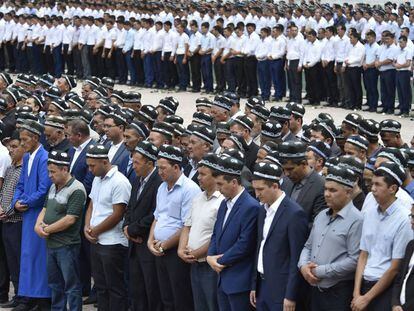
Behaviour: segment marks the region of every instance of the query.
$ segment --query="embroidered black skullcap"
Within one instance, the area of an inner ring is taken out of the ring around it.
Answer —
[[[71,89],[75,88],[77,85],[76,79],[72,76],[66,75],[61,76],[65,79],[70,88]]]
[[[332,124],[328,124],[327,122],[321,122],[319,123],[314,125],[313,129],[316,131],[321,132],[324,136],[328,136],[333,140],[335,140],[336,136],[336,135],[332,126]]]
[[[212,104],[212,102],[209,98],[205,97],[201,97],[196,99],[196,107],[206,107],[210,108]]]
[[[271,151],[277,150],[278,146],[278,144],[272,141],[267,141],[266,143],[260,146],[260,149],[262,149],[266,151],[268,153],[273,152]]]
[[[185,129],[184,125],[177,123],[172,123],[172,124],[174,127],[174,135],[177,136],[181,136],[185,134],[186,130],[186,127]]]
[[[239,104],[240,100],[240,96],[235,93],[236,92],[225,91],[224,93],[223,91],[223,96],[229,99],[232,105],[237,104]]]
[[[358,129],[360,123],[363,118],[359,114],[355,113],[349,113],[345,118],[343,121],[343,123],[345,123],[353,127]]]
[[[44,130],[44,126],[40,123],[37,121],[31,120],[27,120],[21,124],[20,129],[26,130],[36,135],[40,136],[42,135]]]
[[[358,135],[350,135],[346,141],[346,142],[351,144],[357,147],[366,151],[368,150],[369,142],[364,136]]]
[[[313,140],[315,141],[311,141],[307,148],[308,151],[312,151],[318,155],[318,156],[323,158],[326,161],[331,155],[331,150],[330,146],[326,143],[322,141],[318,140]]]
[[[24,105],[22,106],[16,107],[15,113],[17,114],[22,113],[32,113],[33,111],[33,110],[30,106]]]
[[[380,131],[380,124],[376,121],[372,119],[362,119],[359,125],[359,132],[362,134],[367,136],[371,138],[378,138],[378,135]]]
[[[0,111],[4,112],[7,111],[8,104],[6,99],[4,97],[0,97]]]
[[[137,92],[129,91],[131,92],[126,92],[125,95],[124,99],[124,103],[135,103],[140,104],[141,102],[141,97],[142,97],[141,93]]]
[[[358,158],[354,156],[348,155],[344,155],[340,157],[339,158],[339,163],[338,165],[349,169],[355,172],[358,176],[362,176],[364,169],[365,166],[363,162]]]
[[[80,96],[75,92],[73,91],[69,91],[69,93],[68,91],[64,97],[65,100],[67,101],[71,98],[75,96]]]
[[[163,98],[159,102],[158,108],[159,107],[160,107],[167,111],[170,114],[174,115],[176,111],[177,108],[175,104],[172,100]]]
[[[282,165],[280,161],[279,154],[280,153],[276,150],[273,150],[266,155],[265,160],[278,165],[280,166]]]
[[[235,148],[230,148],[222,151],[222,155],[223,155],[235,158],[240,161],[244,163],[245,163],[245,156],[244,152],[241,151]]]
[[[61,111],[65,111],[63,110],[69,109],[69,106],[63,99],[59,98],[53,98],[50,104],[55,106]]]
[[[243,152],[247,150],[248,146],[246,142],[242,136],[237,134],[233,134],[229,136],[231,137],[226,138],[233,142],[235,146],[238,150],[243,151]]]
[[[5,138],[3,136],[3,134],[5,130],[5,126],[4,122],[0,120],[0,137],[1,139]],[[14,134],[18,132],[13,132],[12,135],[13,137],[13,133]]]
[[[219,158],[217,171],[224,175],[236,176],[240,176],[244,165],[244,163],[236,158],[225,155],[223,155]]]
[[[325,163],[325,167],[329,168],[329,167],[333,166],[337,166],[339,163],[339,157],[331,157],[333,158],[329,158]]]
[[[380,124],[380,132],[389,132],[400,133],[401,127],[401,123],[395,120],[391,119],[385,119],[387,120],[383,120]]]
[[[398,185],[401,186],[406,178],[406,174],[403,168],[403,167],[396,163],[395,162],[387,161],[387,162],[380,163],[382,164],[376,169],[376,171],[380,171],[397,181]]]
[[[275,119],[278,121],[283,123],[284,122],[290,120],[291,115],[291,111],[288,108],[280,106],[272,106],[270,112],[270,118]]]
[[[264,107],[265,106],[265,102],[264,101],[261,97],[257,96],[252,96],[247,100],[246,105],[247,106],[250,108],[252,108],[257,105],[260,106]]]
[[[219,134],[219,133],[224,134],[231,135],[230,126],[231,125],[227,122],[218,122],[216,125],[216,133]]]
[[[114,111],[109,114],[108,118],[112,118],[112,119],[116,120],[122,124],[126,126],[129,122],[128,122],[129,120],[128,115],[124,112],[120,110],[116,111]]]
[[[44,98],[41,94],[37,94],[36,93],[32,94],[29,98],[33,98],[34,99],[36,104],[41,108],[43,108],[44,104]]]
[[[43,95],[54,99],[57,98],[61,99],[60,98],[62,95],[61,91],[55,86],[51,86],[45,91]]]
[[[32,86],[36,86],[39,80],[39,77],[35,75],[29,75],[30,82]]]
[[[277,121],[273,120],[269,120],[262,125],[261,135],[265,137],[273,139],[280,138],[282,134],[281,132],[282,130],[282,125]]]
[[[181,126],[184,122],[184,119],[180,116],[174,114],[172,115],[168,115],[164,118],[164,122],[171,123],[169,124],[176,123],[181,124]]]
[[[146,141],[142,141],[136,146],[135,151],[139,153],[145,157],[153,161],[156,161],[158,157],[158,148],[154,145],[148,141],[144,140]]]
[[[154,124],[152,129],[151,130],[151,131],[160,133],[170,138],[172,138],[174,131],[174,126],[165,122],[158,122]]]
[[[105,88],[113,90],[111,89],[113,89],[115,84],[114,80],[108,77],[103,77],[101,81],[100,80],[100,85]],[[98,84],[99,86],[99,83]]]
[[[149,132],[150,132],[146,125],[142,122],[140,121],[134,120],[129,124],[128,128],[134,129],[140,136],[146,138],[149,136]]]
[[[100,86],[101,82],[101,80],[97,77],[90,77],[84,80],[85,85],[86,84],[90,84],[93,88],[96,88]]]
[[[113,90],[109,97],[111,98],[115,98],[123,104],[125,102],[126,94],[121,90]],[[102,87],[101,88],[106,92],[106,89]]]
[[[104,88],[100,86],[97,87],[92,90],[92,92],[96,93],[99,97],[107,97],[108,95],[108,94],[105,88]],[[112,93],[111,97],[115,97],[117,96],[113,96],[113,94]]]
[[[54,164],[60,166],[69,166],[71,161],[71,158],[67,152],[52,150],[54,151],[49,152],[48,157],[48,164]]]
[[[213,121],[213,117],[209,114],[208,114],[201,112],[195,112],[193,115],[192,122],[200,125],[211,126]]]
[[[158,159],[163,158],[180,164],[183,160],[183,153],[180,148],[170,145],[163,144],[159,149],[158,155]]]
[[[173,102],[175,106],[175,110],[178,108],[179,104],[179,102],[177,98],[172,96],[168,96],[163,99],[169,100]]]
[[[306,111],[304,106],[302,104],[298,103],[294,103],[290,105],[291,114],[297,117],[304,117]]]
[[[306,157],[306,149],[307,147],[305,143],[297,141],[287,141],[280,144],[279,145],[279,156],[281,160],[288,160],[305,159]]]
[[[230,111],[233,104],[232,103],[230,99],[224,96],[220,95],[216,95],[212,104],[214,106],[220,107],[221,108],[227,111]]]
[[[16,105],[22,98],[20,93],[17,88],[12,87],[8,87],[4,92],[10,96],[13,100],[13,101]]]
[[[219,156],[216,154],[212,152],[211,153],[207,153],[207,154],[203,156],[202,160],[198,163],[198,167],[204,166],[214,170],[217,170],[218,165],[219,161]]]
[[[66,122],[65,118],[64,118],[60,116],[51,116],[47,117],[44,124],[45,126],[49,126],[58,129],[64,129],[65,127]]]
[[[406,155],[401,149],[393,147],[388,147],[383,149],[378,153],[377,158],[385,158],[393,162],[394,162],[403,167],[406,167],[407,163],[407,160]]]
[[[45,86],[49,88],[49,87],[53,86],[55,79],[52,75],[48,74],[44,74],[38,78],[38,84],[44,85]]]
[[[62,115],[65,119],[68,122],[73,120],[77,120],[80,119],[81,113],[81,111],[77,109],[68,109],[64,111],[63,111]]]
[[[26,99],[30,97],[31,97],[32,93],[25,89],[19,86],[14,86],[14,88],[18,90],[19,94],[21,99]]]
[[[101,105],[96,111],[95,113],[99,113],[106,117],[113,111],[111,106],[109,105]]]
[[[209,128],[205,126],[198,126],[192,131],[192,135],[193,135],[212,145],[214,143],[215,135],[213,131]]]
[[[357,180],[357,175],[351,170],[345,167],[337,166],[330,166],[329,168],[328,166],[328,171],[327,175],[325,179],[327,181],[333,181],[347,187],[353,188]]]
[[[150,122],[155,122],[156,118],[157,120],[158,113],[153,105],[143,105],[140,109],[138,113],[139,116],[146,120]]]
[[[67,100],[70,104],[71,103],[77,107],[77,108],[82,109],[85,105],[85,101],[80,96],[76,95],[75,95],[71,97]]]
[[[86,154],[87,158],[100,159],[107,159],[108,157],[109,147],[105,146],[101,144],[95,144],[89,146]]]
[[[0,77],[6,84],[6,86],[8,86],[12,84],[13,84],[13,80],[9,74],[4,72],[2,73],[0,73]]]
[[[93,112],[91,110],[87,109],[82,109],[80,112],[80,119],[84,121],[85,123],[90,124],[92,122],[93,116]]]
[[[25,85],[31,85],[31,80],[29,75],[27,74],[18,74],[16,80],[16,82],[18,82]]]
[[[189,136],[191,136],[193,131],[198,127],[201,125],[193,124],[189,124],[185,130],[185,131],[184,135]]]
[[[407,166],[411,168],[412,167],[414,166],[414,149],[410,149],[406,148],[408,149],[403,149],[404,154],[405,153],[407,161]]]
[[[253,122],[250,117],[249,117],[245,115],[241,115],[237,117],[233,120],[234,123],[232,124],[238,124],[245,128],[246,129],[250,131],[251,131],[254,125]]]
[[[270,111],[264,106],[260,105],[256,105],[252,107],[250,113],[253,114],[263,121],[266,121],[269,117],[270,115]]]
[[[318,114],[318,116],[312,121],[317,123],[324,122],[330,122],[334,123],[334,121],[333,116],[328,113],[322,112]]]
[[[280,181],[283,173],[283,171],[281,167],[273,163],[267,162],[260,162],[255,164],[253,171],[253,179],[263,180],[267,180],[276,182]]]

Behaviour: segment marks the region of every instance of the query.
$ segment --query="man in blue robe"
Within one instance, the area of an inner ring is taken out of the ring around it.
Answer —
[[[48,176],[47,169],[48,152],[43,147],[40,143],[40,136],[42,135],[44,127],[40,123],[31,120],[23,123],[20,130],[20,137],[21,143],[26,153],[23,159],[23,166],[19,181],[17,185],[11,206],[23,213],[20,272],[18,293],[22,296],[31,298],[27,304],[21,304],[14,310],[23,311],[29,310],[37,306],[42,310],[47,307],[50,291],[47,278],[46,243],[34,232],[34,228],[38,215],[44,206],[46,196],[51,185],[51,181]]]

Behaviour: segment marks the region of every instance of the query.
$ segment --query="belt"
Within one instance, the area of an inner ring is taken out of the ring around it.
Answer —
[[[317,289],[321,292],[328,292],[336,289],[339,288],[343,287],[347,285],[353,285],[353,281],[351,280],[347,281],[341,281],[334,285],[330,287],[326,288],[324,288],[317,286]]]

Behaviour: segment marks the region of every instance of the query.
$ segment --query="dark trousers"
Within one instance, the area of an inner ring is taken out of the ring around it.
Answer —
[[[242,97],[246,96],[246,87],[247,89],[246,79],[245,64],[244,66],[245,60],[243,57],[235,57],[236,61],[234,63],[233,61],[234,71],[236,76],[237,94]],[[255,73],[257,76],[257,71]]]
[[[297,69],[299,64],[299,60],[292,60],[288,61],[288,74],[290,98],[288,99],[292,102],[301,103],[302,81],[302,76],[301,72],[298,72]]]
[[[398,98],[400,107],[400,111],[403,113],[409,113],[411,107],[412,95],[411,87],[410,82],[411,72],[408,70],[400,70],[402,71],[397,71],[396,75],[396,79]]]
[[[154,73],[154,68],[153,55],[149,53],[146,53],[144,57],[144,61],[145,81],[145,86],[150,87],[151,87],[153,83],[155,78]]]
[[[127,289],[125,281],[125,259],[127,255],[127,248],[119,244],[115,245],[107,245],[93,244],[91,247],[92,269],[92,274],[94,279],[97,292],[98,304],[98,310],[109,311],[115,310],[124,311],[128,309]]]
[[[212,69],[211,54],[205,54],[207,55],[202,55],[201,60],[201,70],[205,89],[208,93],[213,91],[213,76]]]
[[[61,76],[63,72],[62,50],[62,45],[60,45],[58,46],[53,48],[52,55],[53,53],[54,69],[54,76],[57,78],[61,77]]]
[[[48,283],[51,290],[51,299],[52,303],[51,310],[66,310],[66,306],[68,305],[70,310],[82,310],[82,287],[80,282],[79,267],[79,257],[80,245],[71,245],[57,248],[48,248],[47,253],[47,261]]]
[[[33,44],[32,51],[33,63],[32,68],[33,74],[39,75],[43,73],[44,71],[43,53],[42,53],[44,46],[42,45]]]
[[[395,98],[396,88],[396,70],[394,69],[388,69],[390,70],[381,71],[380,74],[381,97],[381,100],[384,108],[384,112],[388,112],[393,113],[394,111]]]
[[[26,50],[27,64],[28,67],[26,68],[31,72],[29,73],[34,73],[34,66],[35,60],[33,56],[33,46],[26,46]]]
[[[271,74],[270,61],[268,60],[262,60],[264,61],[259,61],[257,65],[257,71],[259,79],[259,83],[261,92],[261,96],[263,100],[269,100],[270,96],[271,88]]]
[[[161,58],[162,56],[162,52],[160,51],[156,51],[158,52],[154,52],[153,56],[154,60],[154,75],[156,83],[158,88],[163,88],[164,86],[164,72],[162,66],[162,62]]]
[[[63,69],[64,69],[66,65],[68,75],[73,75],[74,73],[74,67],[73,62],[72,51],[69,51],[69,44],[63,44]]]
[[[192,86],[193,91],[200,91],[201,85],[201,56],[197,53],[196,53],[189,58],[191,74],[191,78]]]
[[[218,293],[218,300],[219,310],[222,311],[242,311],[240,310],[246,311],[253,310],[255,309],[251,306],[249,297],[250,291],[232,294],[227,294],[222,290],[220,286],[219,286],[217,291]]]
[[[179,86],[180,90],[186,90],[187,87],[189,82],[189,71],[188,62],[184,63],[186,64],[183,63],[184,55],[177,55],[176,58],[177,71],[179,80]]]
[[[0,50],[0,71],[4,71],[5,67],[5,52],[6,54],[5,49],[5,45],[1,45]]]
[[[350,307],[352,299],[353,291],[353,281],[343,281],[327,289],[320,289],[317,287],[311,287],[311,311],[349,311],[352,309]]]
[[[326,95],[328,103],[331,104],[335,105],[338,103],[339,99],[339,94],[337,80],[337,76],[335,72],[334,71],[334,61],[331,61],[327,63],[326,67],[322,67],[323,81],[324,87],[326,91]]]
[[[155,258],[158,282],[159,284],[162,302],[164,311],[190,311],[194,310],[193,300],[191,288],[190,273],[190,265],[184,262],[178,257],[176,248],[167,250],[163,256]]]
[[[117,48],[115,52],[115,60],[116,62],[117,74],[119,81],[120,84],[125,84],[127,80],[127,69],[125,61],[125,58],[123,53],[122,48]]]
[[[256,309],[260,311],[283,311],[283,303],[275,303],[273,298],[273,294],[267,283],[266,279],[259,276],[257,280],[256,299]]]
[[[94,66],[95,74],[96,76],[101,78],[105,76],[106,76],[105,69],[104,59],[102,57],[103,47],[99,47],[97,50],[97,51],[94,55],[92,49],[92,56],[94,59],[93,65],[92,69]]]
[[[273,60],[269,61],[271,76],[272,81],[273,85],[275,91],[274,96],[276,99],[282,99],[286,94],[286,76],[284,67],[285,63],[285,59],[279,59],[277,60]]]
[[[225,65],[225,78],[227,86],[227,90],[230,92],[236,92],[237,83],[236,80],[236,74],[235,70],[237,61],[238,60],[234,57],[226,60]]]
[[[127,68],[130,78],[130,83],[132,84],[136,84],[137,80],[137,74],[136,69],[132,56],[132,50],[128,50],[124,55]]]
[[[379,97],[378,86],[378,81],[379,73],[377,69],[375,68],[368,68],[368,69],[364,71],[363,76],[364,85],[366,90],[367,104],[371,109],[377,109]]]
[[[6,44],[7,61],[8,63],[7,68],[8,66],[9,70],[13,72],[15,69],[15,64],[14,49],[14,45],[11,41],[7,41]]]
[[[218,310],[217,293],[217,273],[209,266],[207,262],[197,262],[191,265],[191,283],[194,301],[194,311],[214,311]]]
[[[319,62],[313,66],[305,69],[306,76],[307,93],[310,105],[311,104],[316,104],[320,103],[321,99],[321,87],[320,83],[321,75],[321,63]]]
[[[361,75],[362,71],[361,67],[347,67],[345,73],[346,85],[348,89],[349,99],[348,107],[352,109],[361,109],[362,105],[362,94]]]
[[[45,45],[44,50],[44,60],[46,74],[47,73],[54,75],[54,61],[52,51],[50,46],[49,45]]]
[[[221,58],[219,57],[215,60],[214,65],[214,71],[216,82],[216,91],[219,92],[223,92],[225,88],[225,64],[222,64],[221,62]]]
[[[91,293],[91,257],[90,242],[88,241],[84,235],[83,230],[81,230],[81,246],[79,254],[80,270],[80,278],[82,286],[82,295],[85,296],[89,296]]]
[[[0,229],[1,227],[0,233],[1,237],[0,242],[0,299],[3,300],[8,300],[9,289],[10,285],[10,280],[11,276],[9,272],[8,263],[7,253],[8,249],[6,247],[5,243],[3,242],[4,240],[3,234],[5,233],[7,234],[3,228],[1,228],[5,225],[0,222]],[[17,285],[18,283],[18,278],[16,283],[15,276],[14,274],[13,278]],[[13,281],[13,285],[15,284]]]
[[[93,51],[94,45],[87,45],[87,52],[88,60],[90,67],[91,75],[93,76],[97,76],[97,69],[98,71],[97,64],[97,58]]]
[[[78,48],[78,46],[75,46],[73,49],[72,53],[74,66],[74,72],[78,78],[83,78],[83,67],[81,55],[81,51]],[[100,54],[96,56],[100,58],[101,58],[101,54]]]
[[[145,78],[144,70],[143,61],[141,57],[141,50],[134,50],[134,54],[133,59],[134,66],[137,74],[137,84],[139,85],[143,85],[144,83],[144,76]]]
[[[368,311],[390,311],[392,307],[391,303],[392,293],[392,286],[393,288],[392,284],[391,286],[378,296],[371,301],[371,302],[365,310]],[[371,282],[363,280],[362,284],[361,293],[363,295],[367,293],[376,283],[377,282]]]
[[[27,73],[29,68],[28,67],[28,63],[26,51],[27,50],[23,49],[23,42],[18,42],[16,48],[16,56],[17,54],[16,61],[16,70],[19,72],[23,73]]]
[[[88,47],[86,44],[82,46],[81,51],[81,57],[83,69],[83,74],[84,78],[90,77],[92,73],[91,68],[90,62],[89,51]],[[109,52],[109,49],[108,50]]]
[[[258,80],[257,78],[258,74],[257,69],[258,71],[258,62],[255,56],[249,56],[244,59],[244,66],[246,86],[246,93],[247,97],[257,96],[258,94]],[[270,76],[269,78],[269,85],[270,83]],[[270,95],[270,90],[269,92],[269,97]]]
[[[342,62],[338,62],[336,67],[337,69],[337,84],[339,92],[339,97],[342,104],[344,105],[348,103],[349,99],[348,89],[346,83],[345,72],[342,72],[342,67],[343,63]]]
[[[171,59],[170,61],[171,53],[172,52],[165,52],[164,57],[164,59],[162,63],[162,69],[165,83],[168,88],[172,88],[176,86],[178,83],[178,78],[176,66],[175,66],[173,61]]]
[[[107,76],[114,80],[116,76],[115,58],[113,54],[112,53],[110,57],[109,55],[110,49],[104,49],[103,56],[104,54],[104,60],[105,68]],[[85,73],[85,68],[84,71]]]
[[[152,310],[157,311],[162,310],[162,305],[160,297],[160,292],[158,284],[154,255],[151,254],[147,247],[146,243],[138,244],[134,243],[130,248],[129,264],[130,280],[129,291],[130,289],[130,296],[132,307],[132,311],[141,311]]]

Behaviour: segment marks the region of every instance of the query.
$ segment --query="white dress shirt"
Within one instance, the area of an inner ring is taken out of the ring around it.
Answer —
[[[346,58],[348,49],[349,47],[350,41],[348,36],[344,35],[342,38],[338,36],[334,46],[335,50],[335,63],[340,63],[344,62],[345,58]]]
[[[35,157],[41,146],[40,144],[37,149],[33,152],[30,154],[28,162],[28,176],[30,176],[32,165]]]
[[[73,167],[77,160],[77,159],[86,146],[87,146],[92,139],[90,138],[87,140],[78,147],[74,147],[75,151],[70,167],[70,172],[72,171]]]
[[[301,58],[305,44],[304,38],[298,35],[294,38],[289,38],[287,41],[287,50],[286,59],[289,61],[294,60],[298,60]]]
[[[223,229],[225,225],[228,217],[231,212],[231,211],[234,206],[234,205],[238,199],[245,189],[242,187],[241,191],[232,199],[226,201],[227,209],[223,223]]]
[[[403,48],[405,49],[398,48],[398,53],[396,59],[396,63],[402,65],[406,64],[407,61],[413,59],[413,51],[407,47]],[[411,66],[407,66],[409,67],[399,68],[398,67],[397,71],[409,71],[411,70]]]
[[[118,150],[123,143],[123,141],[119,142],[121,143],[116,144],[116,145],[112,143],[110,148],[108,152],[108,158],[110,162],[111,162],[115,155]]]
[[[269,36],[265,38],[261,40],[260,40],[256,46],[255,55],[258,61],[261,61],[266,60],[268,55],[271,50],[272,38]]]
[[[285,36],[282,34],[272,40],[270,46],[270,51],[268,56],[269,56],[274,60],[280,59],[283,58],[286,53],[287,44],[287,40]]]
[[[364,45],[360,42],[359,41],[354,45],[351,44],[348,52],[348,56],[345,59],[346,63],[347,62],[346,66],[349,67],[360,67],[362,66],[365,55],[365,49]]]
[[[177,55],[181,55],[185,54],[185,45],[188,44],[189,44],[189,39],[188,35],[184,32],[182,34],[178,36],[177,41],[177,45],[175,54]]]
[[[315,40],[312,44],[309,40],[305,45],[303,56],[300,61],[300,66],[307,65],[309,66],[307,67],[312,67],[316,65],[321,59],[321,43],[317,40]]]

